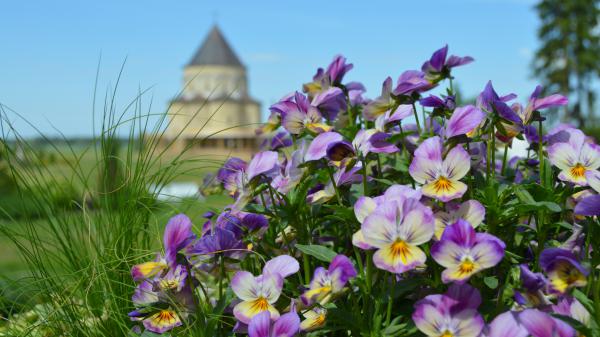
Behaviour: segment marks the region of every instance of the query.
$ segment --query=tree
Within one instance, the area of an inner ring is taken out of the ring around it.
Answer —
[[[565,107],[564,118],[569,121],[576,121],[581,127],[586,119],[594,120],[594,105],[596,96],[593,90],[593,83],[600,73],[600,27],[598,23],[600,12],[600,0],[543,0],[536,6],[541,22],[538,34],[542,46],[537,50],[534,65],[535,74],[542,79],[548,91],[559,92],[569,95],[571,103]],[[584,113],[587,112],[587,119]]]

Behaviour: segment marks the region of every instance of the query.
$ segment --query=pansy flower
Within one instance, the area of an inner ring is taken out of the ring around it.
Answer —
[[[365,242],[370,246],[378,248],[373,257],[374,264],[379,268],[394,273],[400,274],[424,265],[426,260],[425,254],[418,246],[428,242],[434,234],[434,218],[431,210],[413,198],[403,200],[391,200],[385,202],[363,220],[361,230]]]
[[[302,321],[299,328],[303,331],[308,332],[319,329],[325,325],[327,316],[327,312],[326,309],[320,307],[316,307],[312,309],[304,312],[303,311],[303,315],[306,319]]]
[[[550,303],[542,291],[547,287],[547,279],[540,273],[535,273],[530,270],[526,264],[520,264],[520,279],[522,286],[522,291],[515,291],[515,301],[522,306],[531,306],[536,307],[549,304]]]
[[[476,200],[468,200],[459,205],[453,204],[446,204],[446,210],[437,212],[435,214],[435,235],[436,239],[440,239],[446,227],[447,226],[456,222],[457,220],[462,219],[468,222],[473,228],[477,228],[481,224],[485,217],[485,208],[481,203]]]
[[[409,167],[409,173],[418,183],[423,184],[422,191],[424,195],[437,199],[443,202],[462,197],[468,186],[460,181],[468,172],[470,168],[470,155],[460,146],[456,146],[449,151],[445,158],[442,158],[443,147],[440,137],[436,136],[427,139],[417,148],[414,154],[414,158]]]
[[[182,290],[176,290],[176,287],[157,287],[157,283],[163,281],[159,278],[153,281],[155,282],[145,281],[139,284],[132,297],[132,301],[137,309],[129,313],[128,315],[132,321],[141,321],[144,327],[148,330],[157,333],[163,333],[183,324],[182,319],[192,312],[194,307],[191,298],[193,296],[187,285]],[[155,289],[162,289],[156,292]]]
[[[597,194],[587,196],[581,199],[577,204],[574,209],[575,214],[585,216],[596,216],[600,215],[600,172],[596,170],[586,172],[586,178],[588,183]]]
[[[434,86],[425,78],[425,73],[421,71],[415,70],[409,70],[402,73],[397,80],[397,84],[392,93],[395,96],[410,96],[430,89]]]
[[[360,196],[353,207],[355,216],[358,222],[362,224],[367,217],[376,210],[379,205],[381,205],[387,201],[395,200],[399,202],[404,202],[403,200],[411,198],[419,201],[422,195],[421,191],[412,189],[411,187],[402,185],[392,185],[383,193],[385,194],[376,197]],[[353,234],[352,241],[353,245],[362,249],[366,250],[375,248],[365,242],[364,236],[361,229]]]
[[[248,337],[291,337],[295,336],[299,329],[300,325],[300,319],[296,312],[290,312],[279,317],[274,324],[273,322],[272,324],[270,311],[263,311],[252,318],[248,326]]]
[[[192,231],[192,222],[185,214],[179,214],[170,219],[165,228],[163,240],[165,251],[164,257],[158,255],[155,261],[135,265],[132,269],[131,273],[134,280],[138,281],[150,278],[160,274],[168,268],[175,268],[178,262],[177,253],[185,248],[195,239],[195,235]]]
[[[379,117],[386,115],[391,116],[395,116],[395,120],[400,120],[413,114],[412,106],[408,104],[404,104],[398,105],[392,95],[392,77],[387,77],[382,86],[381,95],[375,99],[366,104],[363,109],[363,115],[365,119],[371,121],[375,120]]]
[[[463,107],[459,107],[454,110],[444,129],[444,136],[447,138],[470,133],[483,121],[486,115],[478,108],[472,105],[468,105]]]
[[[485,269],[491,268],[500,262],[504,255],[505,244],[499,239],[489,234],[483,233],[476,233],[472,226],[465,220],[460,219],[445,229],[440,240],[435,243],[431,248],[431,254],[434,260],[447,269],[442,272],[442,280],[444,283],[455,282],[465,282],[473,275]]]
[[[361,162],[357,162],[351,167],[346,167],[345,165],[341,165],[333,175],[333,180],[338,188],[344,186],[362,182],[362,176],[358,172],[362,167]],[[306,200],[310,203],[323,203],[329,201],[336,195],[334,185],[333,187],[333,182],[330,181],[323,187],[310,190]]]
[[[337,55],[328,66],[327,69],[319,68],[313,77],[313,81],[303,85],[303,91],[307,93],[311,97],[327,89],[332,86],[337,86],[341,84],[346,73],[353,68],[353,64],[347,64],[345,56]]]
[[[271,185],[280,193],[286,194],[292,190],[301,180],[306,170],[304,167],[300,167],[304,162],[304,157],[306,150],[306,142],[302,141],[299,146],[290,156],[285,163],[280,172],[273,180]]]
[[[593,170],[597,170],[600,166],[600,146],[585,141],[585,135],[580,130],[574,129],[567,129],[566,131],[569,135],[569,141],[556,143],[547,148],[548,156],[551,163],[560,169],[559,179],[583,186],[589,185],[586,178],[586,172]]]
[[[282,290],[284,278],[298,271],[300,266],[297,261],[290,256],[282,255],[267,262],[264,267],[261,275],[255,277],[250,273],[246,271],[238,271],[231,280],[231,287],[233,291],[242,301],[235,306],[233,312],[235,317],[243,323],[248,324],[254,316],[264,311],[269,311],[272,320],[276,320],[280,317],[279,312],[273,305],[279,297]]]
[[[450,69],[459,66],[465,65],[472,62],[474,60],[471,56],[460,57],[453,55],[447,58],[448,45],[446,45],[433,53],[430,59],[423,64],[421,70],[427,74],[428,79],[434,82],[436,82],[446,77],[450,76]]]
[[[321,304],[325,304],[329,302],[331,298],[342,291],[349,279],[355,277],[357,273],[350,260],[345,255],[338,255],[332,260],[328,269],[320,267],[315,270],[313,278],[310,283],[309,288],[301,297],[302,300],[305,305],[310,305],[316,302]]]
[[[430,295],[419,301],[415,305],[415,311],[412,316],[413,321],[418,329],[427,336],[434,337],[475,337],[479,336],[484,326],[484,321],[477,309],[481,302],[481,298],[479,292],[474,288],[465,284],[463,285],[454,285],[450,287],[447,293],[443,294]]]
[[[315,133],[320,133],[328,131],[332,128],[331,127],[323,123],[323,117],[316,106],[311,105],[308,99],[303,94],[296,92],[294,96],[294,100],[285,101],[279,103],[279,110],[281,111],[282,121],[282,126],[290,133],[296,135],[300,134],[305,130]]]
[[[537,337],[575,337],[575,330],[562,320],[556,319],[544,312],[534,309],[527,309],[521,312],[513,311],[508,311],[497,316],[490,324],[485,335],[487,337],[526,337],[530,336]]]
[[[569,289],[575,287],[582,287],[586,285],[588,272],[579,262],[574,254],[567,250],[559,248],[548,248],[543,250],[540,256],[540,265],[548,277],[550,284],[551,290],[563,294]]]
[[[575,298],[570,296],[564,296],[559,299],[557,304],[552,306],[552,310],[557,314],[573,318],[581,323],[585,326],[589,327],[591,318],[589,311]]]

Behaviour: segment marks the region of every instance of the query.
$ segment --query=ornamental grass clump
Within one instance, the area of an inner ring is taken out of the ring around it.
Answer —
[[[261,336],[410,336],[455,337],[500,336],[600,336],[600,247],[596,238],[600,233],[600,145],[570,125],[546,126],[543,110],[568,104],[566,97],[558,94],[543,96],[541,86],[521,105],[514,94],[498,94],[489,81],[474,102],[463,102],[452,87],[454,68],[473,62],[471,57],[448,56],[448,46],[436,51],[420,70],[403,71],[396,82],[386,78],[380,96],[366,99],[364,85],[344,80],[353,65],[338,55],[326,69],[319,68],[311,82],[272,105],[268,123],[259,131],[267,137],[264,150],[247,162],[231,157],[218,172],[218,180],[231,198],[231,204],[195,226],[182,214],[170,220],[165,231],[164,248],[153,261],[142,261],[131,270],[137,285],[131,306],[132,332],[190,334],[202,329],[215,336],[238,335]],[[516,139],[527,141],[529,147],[522,157],[508,157],[508,150]]]

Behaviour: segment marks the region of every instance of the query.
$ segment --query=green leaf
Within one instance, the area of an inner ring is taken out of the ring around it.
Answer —
[[[484,278],[484,283],[491,289],[496,289],[498,286],[498,279],[494,276],[489,276]]]
[[[296,244],[295,247],[299,250],[305,254],[312,256],[322,261],[326,262],[330,262],[338,254],[325,246],[315,245],[306,245]]]

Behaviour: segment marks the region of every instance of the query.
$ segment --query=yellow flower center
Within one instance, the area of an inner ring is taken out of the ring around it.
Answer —
[[[439,336],[441,337],[451,337],[455,336],[449,331],[447,330],[443,332],[444,333]]]
[[[441,176],[435,181],[434,186],[436,193],[448,191],[452,188],[452,182],[447,178],[443,176]]]
[[[269,306],[269,304],[265,298],[261,297],[260,297],[254,301],[251,309],[255,312],[261,312],[267,310]]]
[[[160,288],[164,290],[177,288],[178,282],[179,281],[172,279],[161,279],[159,285],[160,283]]]
[[[460,266],[459,264],[459,269],[460,273],[465,274],[470,274],[475,269],[475,265],[471,259],[468,258],[461,262]]]
[[[575,166],[570,169],[570,172],[572,176],[577,178],[581,178],[585,176],[586,168],[581,163],[577,163]]]
[[[581,273],[575,268],[573,268],[569,270],[566,278],[566,283],[569,285],[571,285],[580,280],[581,276]]]
[[[392,244],[391,248],[391,252],[394,258],[398,256],[399,256],[404,264],[408,263],[407,262],[407,258],[410,253],[410,249],[408,244],[405,242],[401,240],[397,240]]]
[[[162,310],[152,316],[151,319],[156,325],[162,326],[175,323],[175,322],[179,320],[175,312],[171,310]]]

